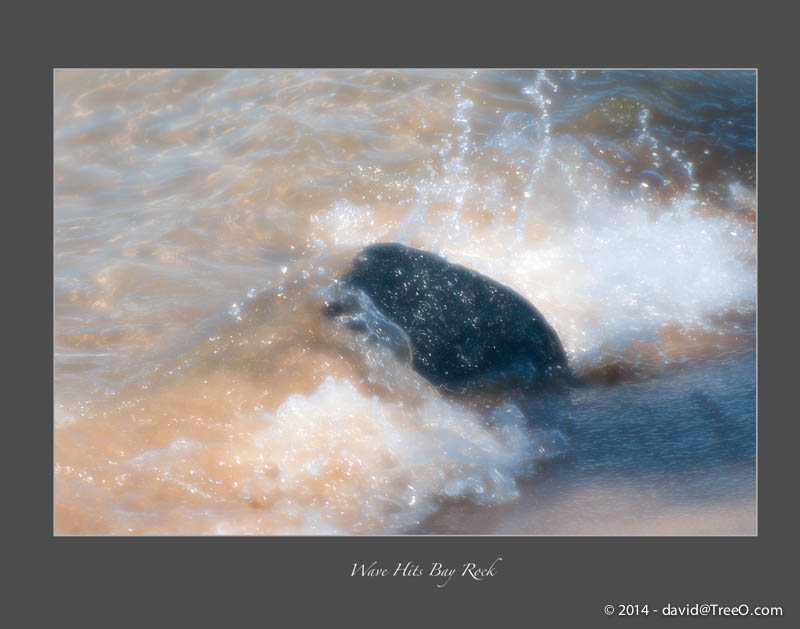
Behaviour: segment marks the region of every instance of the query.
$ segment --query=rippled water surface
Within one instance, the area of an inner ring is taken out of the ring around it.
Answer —
[[[54,75],[55,529],[56,534],[380,534],[391,533],[650,534],[755,534],[755,362],[756,272],[755,73],[750,71],[238,70],[57,70]],[[432,252],[500,281],[530,300],[558,333],[580,383],[565,390],[460,396],[441,393],[390,350],[319,314],[327,291],[361,247],[391,240]]]

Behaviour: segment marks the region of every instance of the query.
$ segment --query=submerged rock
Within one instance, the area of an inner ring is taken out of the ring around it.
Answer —
[[[540,385],[554,377],[568,373],[567,358],[557,335],[533,305],[508,287],[465,267],[450,263],[436,255],[395,243],[368,246],[354,259],[352,269],[341,279],[338,291],[326,303],[327,313],[347,323],[357,331],[368,332],[399,348],[409,347],[412,367],[434,384],[449,391],[460,392],[490,388],[527,388]],[[399,331],[405,334],[402,341],[398,340]]]

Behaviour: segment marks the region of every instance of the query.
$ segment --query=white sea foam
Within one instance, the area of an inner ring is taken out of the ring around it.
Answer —
[[[273,415],[264,416],[265,427],[253,440],[265,464],[278,471],[277,476],[268,486],[256,481],[261,501],[267,501],[300,522],[301,532],[400,532],[417,525],[438,508],[442,500],[469,499],[482,505],[509,501],[519,495],[515,480],[530,471],[537,457],[550,455],[551,445],[544,442],[542,451],[537,455],[536,439],[519,410],[504,408],[502,426],[496,429],[459,404],[429,397],[416,407],[381,401],[376,397],[367,397],[348,381],[328,378],[312,395],[291,395]],[[244,490],[248,497],[253,488],[249,486]]]

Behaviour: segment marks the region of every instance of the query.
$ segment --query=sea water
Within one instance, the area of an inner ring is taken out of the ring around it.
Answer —
[[[54,74],[54,529],[57,534],[755,534],[756,253],[755,72],[749,71],[385,70],[56,70]],[[507,285],[533,303],[558,333],[579,383],[563,391],[454,396],[437,390],[396,353],[321,315],[325,294],[361,248],[375,242],[399,242],[438,254]]]

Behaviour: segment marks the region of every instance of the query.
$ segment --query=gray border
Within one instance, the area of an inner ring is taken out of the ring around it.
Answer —
[[[353,626],[383,625],[387,619],[422,626],[445,621],[451,626],[525,624],[551,626],[619,626],[620,620],[604,617],[601,606],[609,602],[709,602],[784,605],[784,618],[765,621],[780,627],[791,617],[797,576],[793,574],[794,522],[786,506],[792,502],[797,427],[789,401],[791,366],[778,362],[790,311],[773,302],[775,293],[792,281],[790,259],[794,195],[785,183],[796,181],[795,137],[786,124],[795,119],[794,78],[780,43],[795,41],[790,13],[740,13],[727,4],[633,5],[613,16],[604,2],[588,9],[565,6],[534,17],[493,3],[491,15],[479,15],[472,25],[463,15],[466,5],[441,17],[429,5],[422,14],[408,7],[383,13],[377,8],[356,18],[356,28],[342,32],[339,5],[321,11],[299,6],[295,17],[271,6],[258,18],[227,4],[208,12],[159,6],[156,13],[141,5],[81,13],[74,5],[40,9],[35,21],[11,9],[6,16],[14,82],[5,95],[14,167],[6,219],[14,234],[11,259],[19,268],[8,289],[7,309],[22,320],[6,327],[15,345],[10,352],[22,391],[6,421],[12,429],[10,465],[13,495],[22,499],[5,512],[9,538],[18,552],[6,571],[14,577],[12,604],[20,604],[27,625],[37,625],[51,610],[60,620],[90,626],[279,624],[282,612],[300,627],[304,619],[343,620]],[[759,154],[759,237],[759,348],[759,537],[747,538],[108,538],[52,538],[52,345],[52,67],[213,66],[221,61],[230,66],[384,66],[415,67],[442,66],[631,67],[663,66],[758,67],[759,75]],[[437,591],[427,580],[364,581],[346,577],[353,561],[482,561],[505,557],[500,579],[476,583],[461,580]],[[731,621],[705,618],[704,627]],[[16,236],[20,217],[25,236]],[[643,624],[660,624],[652,615]]]

